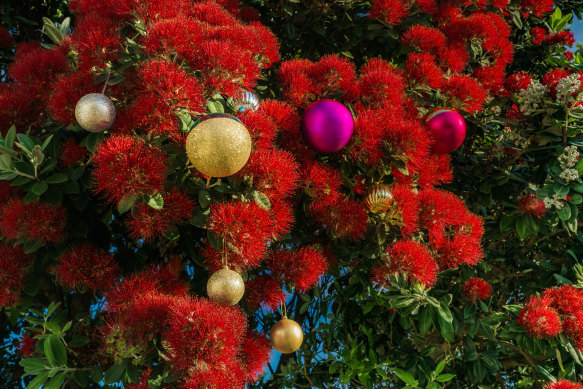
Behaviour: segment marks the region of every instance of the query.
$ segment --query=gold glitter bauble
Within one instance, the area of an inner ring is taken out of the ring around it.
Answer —
[[[110,99],[102,94],[96,93],[92,93],[84,96],[78,101],[75,110],[75,116],[77,121],[81,127],[90,132],[101,132],[110,128],[114,123],[116,115],[116,110],[114,105]]]
[[[231,306],[236,304],[240,301],[244,294],[245,288],[244,282],[241,276],[236,272],[227,268],[224,268],[212,274],[207,283],[207,293],[211,301],[223,306]]]
[[[377,186],[370,191],[364,199],[364,203],[366,207],[370,212],[375,213],[381,213],[385,212],[389,209],[391,204],[393,200],[393,196],[388,187],[384,186]]]
[[[284,316],[284,317],[273,326],[270,333],[270,338],[272,346],[278,351],[284,354],[292,353],[299,349],[303,341],[303,331],[298,323]]]
[[[192,129],[186,140],[186,148],[188,159],[197,170],[210,177],[226,177],[235,174],[247,163],[251,152],[251,138],[249,132],[243,124],[229,115],[219,115],[202,121]]]

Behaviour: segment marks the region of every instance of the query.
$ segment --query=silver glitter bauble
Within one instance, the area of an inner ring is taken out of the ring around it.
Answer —
[[[257,110],[259,104],[259,100],[255,94],[248,91],[244,91],[233,97],[234,105],[233,103],[235,109],[240,112],[248,110]]]
[[[115,107],[111,100],[103,94],[95,93],[91,93],[82,97],[78,102],[75,109],[75,116],[77,121],[81,127],[90,132],[102,132],[108,129],[113,125],[116,115]]]
[[[241,276],[236,272],[227,268],[224,268],[212,274],[207,283],[207,293],[211,301],[223,306],[232,306],[238,303],[244,295],[245,285]]]

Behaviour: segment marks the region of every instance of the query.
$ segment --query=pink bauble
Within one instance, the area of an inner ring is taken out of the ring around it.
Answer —
[[[341,103],[331,100],[321,100],[310,105],[303,114],[303,135],[305,140],[311,147],[320,152],[325,153],[333,153],[342,149],[350,140],[353,132],[354,122],[352,115],[348,109]]]
[[[429,113],[425,121],[434,138],[435,142],[433,146],[433,150],[435,153],[444,154],[452,152],[458,148],[462,144],[466,134],[466,124],[462,116],[455,111],[444,108],[439,108]]]

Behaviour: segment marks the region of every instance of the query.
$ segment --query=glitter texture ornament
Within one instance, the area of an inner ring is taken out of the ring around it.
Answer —
[[[75,110],[75,116],[77,121],[81,127],[90,132],[102,132],[108,129],[113,125],[116,115],[115,107],[111,100],[103,94],[97,93],[91,93],[82,97],[77,103]]]
[[[342,149],[350,140],[353,132],[354,122],[351,112],[341,103],[331,100],[321,100],[310,105],[303,114],[303,133],[305,141],[313,148],[318,151],[324,153],[333,153]]]
[[[381,213],[386,212],[389,208],[392,202],[393,198],[392,194],[388,187],[381,185],[372,189],[367,195],[364,200],[364,203],[367,209],[372,213]]]
[[[466,134],[466,124],[462,116],[455,111],[444,108],[438,108],[427,115],[425,121],[435,140],[433,147],[433,152],[440,154],[446,154],[455,151],[462,143]]]
[[[270,334],[271,345],[278,351],[284,354],[292,353],[299,349],[303,341],[303,331],[298,323],[283,316],[281,320],[276,323],[272,328]]]
[[[248,110],[257,110],[259,105],[259,101],[257,97],[254,93],[248,91],[244,91],[234,96],[233,101],[233,106],[238,112],[242,112]]]
[[[238,303],[243,296],[245,289],[245,285],[241,276],[236,272],[227,268],[224,268],[212,274],[207,283],[207,293],[211,301],[223,306],[232,306]]]
[[[213,177],[226,177],[235,174],[247,163],[251,152],[251,137],[246,127],[233,116],[225,114],[209,115],[199,122],[191,131],[186,140],[186,150],[188,158],[194,167],[203,174]]]

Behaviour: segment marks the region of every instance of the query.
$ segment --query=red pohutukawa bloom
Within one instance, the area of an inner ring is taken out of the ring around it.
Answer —
[[[534,216],[539,219],[549,210],[545,206],[543,200],[538,198],[535,194],[530,194],[525,196],[521,197],[518,203],[518,207],[519,211],[523,214],[529,214]]]
[[[56,277],[59,283],[65,287],[72,289],[89,290],[93,292],[102,292],[112,285],[119,276],[119,271],[112,254],[98,248],[88,243],[85,243],[74,247],[65,252],[58,260],[55,270]]]
[[[221,268],[224,260],[230,265],[243,269],[256,267],[266,253],[268,240],[273,236],[272,221],[269,212],[255,203],[247,203],[235,200],[217,204],[211,206],[211,212],[208,224],[209,231],[224,242],[224,247],[217,249],[209,245],[204,250],[207,264],[214,270]]]
[[[474,302],[477,300],[484,300],[489,298],[492,294],[492,287],[488,282],[481,278],[471,278],[464,283],[462,290],[463,294],[472,302]]]
[[[37,339],[33,338],[29,333],[25,333],[20,339],[19,342],[18,353],[24,358],[28,357],[32,355],[34,351],[34,348],[37,342]]]
[[[544,389],[583,389],[583,384],[581,384],[562,379],[558,380],[560,381],[555,382],[551,382],[547,383],[544,387]]]
[[[374,19],[378,19],[386,23],[391,24],[398,24],[405,16],[406,18],[408,12],[406,7],[406,3],[401,0],[373,0],[372,2],[373,6],[369,13],[369,17]]]
[[[428,53],[411,53],[408,58],[405,64],[406,73],[408,78],[413,81],[421,84],[425,84],[433,88],[440,88],[443,82],[443,73],[435,63],[436,57]]]
[[[66,224],[66,210],[61,206],[55,206],[38,200],[33,202],[28,203],[19,198],[13,198],[0,209],[0,232],[5,238],[10,239],[33,241],[38,240],[41,244],[54,243],[60,242],[64,237],[64,231]]]
[[[401,240],[388,247],[382,264],[377,266],[372,270],[373,276],[373,281],[381,285],[385,285],[389,283],[389,279],[397,277],[411,283],[419,283],[428,288],[434,285],[437,281],[438,269],[437,263],[431,255],[426,247],[420,243],[410,240]]]
[[[327,260],[321,252],[312,247],[305,247],[298,250],[276,250],[271,253],[267,265],[271,272],[272,276],[288,284],[293,284],[298,291],[303,293],[309,290],[318,282],[321,275],[327,270],[328,266]]]
[[[282,288],[282,283],[274,278],[270,275],[259,275],[245,284],[245,301],[251,309],[255,310],[261,307],[270,309],[273,311],[277,311],[285,300],[286,295]]]
[[[536,16],[540,18],[546,13],[551,12],[554,6],[554,0],[521,0],[520,3],[524,13],[531,13]]]
[[[569,284],[568,284],[555,288],[551,288],[544,291],[542,297],[550,300],[552,306],[558,310],[561,315],[573,315],[579,311],[583,311],[583,291]]]
[[[143,239],[148,241],[160,237],[174,229],[176,225],[184,222],[191,218],[195,206],[194,201],[188,195],[174,188],[163,195],[164,203],[162,209],[157,210],[144,203],[137,204],[130,217],[126,222],[132,237],[136,239]]]
[[[20,301],[20,294],[24,286],[25,280],[25,271],[30,264],[31,260],[22,250],[20,247],[12,247],[0,242],[0,282],[2,286],[0,289],[0,307],[9,307],[14,305]]]
[[[266,364],[269,360],[271,352],[271,346],[265,335],[252,331],[248,330],[243,341],[242,348],[241,359],[246,371],[246,380],[249,382],[255,382],[263,371]]]
[[[531,43],[534,45],[540,45],[543,41],[547,33],[547,30],[541,27],[535,27],[530,31],[531,37]]]
[[[14,45],[14,41],[10,33],[4,28],[0,27],[0,48],[6,48],[10,47]]]
[[[95,165],[94,176],[96,191],[104,196],[107,201],[116,204],[122,201],[128,201],[133,197],[145,195],[152,195],[163,190],[166,178],[166,157],[163,152],[154,145],[150,145],[135,137],[122,135],[112,135],[100,145],[93,159]]]
[[[547,35],[544,40],[544,43],[551,45],[553,44],[557,44],[565,46],[573,46],[575,42],[574,34],[569,31],[561,31],[561,32],[554,34]]]
[[[61,153],[59,156],[60,164],[65,167],[69,167],[73,166],[82,161],[84,161],[88,152],[86,148],[81,146],[73,139],[67,139],[61,146]]]
[[[540,298],[532,296],[524,308],[520,312],[518,320],[518,324],[524,326],[527,331],[535,338],[543,338],[555,336],[562,332],[562,321],[558,311],[554,308],[550,306],[552,300],[547,298]]]

